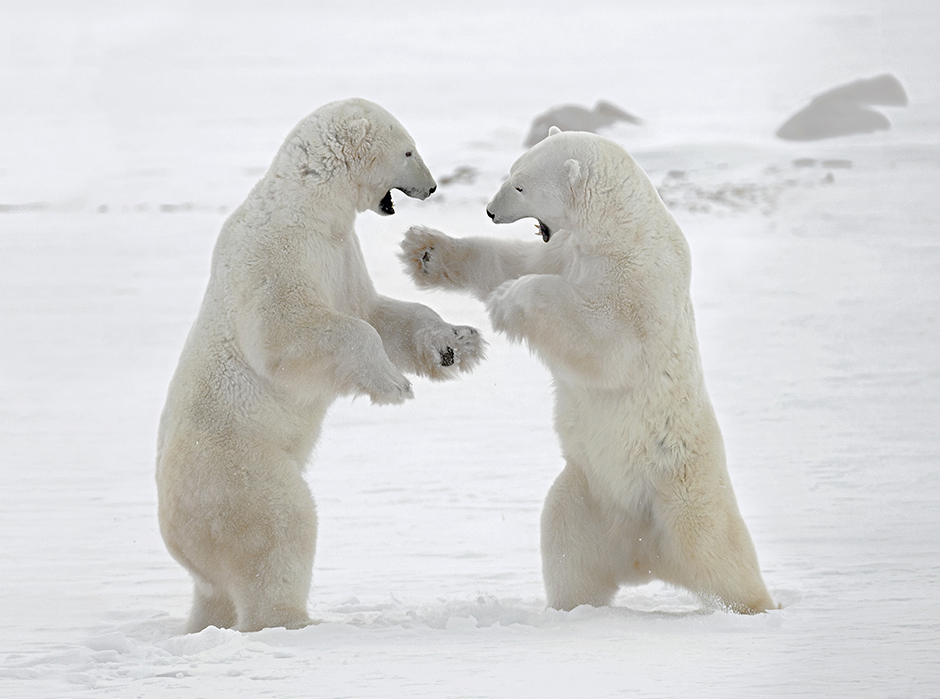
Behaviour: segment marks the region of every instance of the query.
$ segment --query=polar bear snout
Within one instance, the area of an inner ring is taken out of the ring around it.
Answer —
[[[407,151],[405,169],[395,178],[397,182],[394,187],[409,197],[424,200],[437,190],[437,183],[417,151]]]
[[[496,224],[504,224],[513,223],[527,216],[523,215],[517,215],[514,213],[508,213],[494,211],[488,206],[486,210],[487,216]]]
[[[496,224],[505,224],[512,223],[533,214],[525,210],[525,206],[520,201],[516,188],[504,183],[486,206],[486,212],[489,218]]]
[[[518,220],[522,217],[513,218],[513,217],[498,213],[494,211],[488,206],[486,210],[487,215],[493,222],[497,224],[512,223]]]
[[[435,184],[426,189],[422,188],[417,188],[401,189],[407,196],[421,200],[425,200],[435,192],[437,188],[436,184]]]
[[[425,200],[435,192],[437,188],[437,184],[434,184],[427,188],[403,187],[394,187],[409,197],[421,200]]]

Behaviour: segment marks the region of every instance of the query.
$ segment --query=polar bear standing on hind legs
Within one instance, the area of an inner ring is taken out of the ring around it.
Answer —
[[[193,575],[196,591],[187,630],[193,633],[211,625],[248,631],[280,626],[295,628],[311,623],[306,610],[314,556],[317,524],[314,503],[301,473],[316,442],[326,410],[338,395],[368,395],[375,404],[396,404],[413,396],[405,371],[444,380],[473,367],[482,356],[483,342],[475,328],[448,325],[429,307],[378,296],[368,274],[353,225],[356,213],[368,209],[387,215],[394,213],[391,189],[425,200],[437,187],[405,129],[385,109],[364,100],[349,100],[325,105],[300,122],[284,142],[267,173],[225,223],[215,248],[207,291],[170,386],[159,430],[156,474],[161,532],[171,554]]]
[[[521,156],[486,210],[496,224],[534,217],[545,244],[475,237],[456,239],[423,227],[410,228],[402,244],[402,258],[418,286],[468,291],[486,302],[493,327],[515,341],[524,340],[554,374],[555,423],[567,464],[548,493],[542,514],[541,548],[548,605],[559,609],[609,604],[619,587],[658,579],[692,590],[706,601],[743,614],[776,608],[763,582],[752,541],[739,512],[726,468],[722,438],[704,382],[690,296],[690,254],[684,236],[643,171],[623,149],[601,136],[553,129],[549,137]]]

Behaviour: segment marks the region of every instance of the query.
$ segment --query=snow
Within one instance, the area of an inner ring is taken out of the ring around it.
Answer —
[[[940,10],[924,0],[836,0],[496,3],[347,3],[324,9],[315,4],[40,2],[0,5],[0,407],[0,695],[7,697],[321,697],[931,697],[940,688],[940,474],[940,240],[940,51],[935,40]],[[545,610],[537,545],[540,503],[563,463],[551,425],[551,385],[544,366],[490,331],[482,306],[470,297],[416,291],[404,278],[394,253],[403,230],[417,222],[456,233],[536,238],[530,222],[495,228],[483,208],[516,157],[532,119],[553,105],[611,100],[645,121],[608,129],[648,171],[683,226],[693,252],[693,296],[708,385],[724,432],[732,479],[778,611],[750,618],[707,611],[689,594],[657,584],[622,591],[611,609]],[[321,518],[310,610],[321,623],[299,631],[271,629],[249,635],[215,628],[183,636],[191,583],[159,539],[153,478],[156,425],[171,374],[205,286],[212,246],[224,217],[244,198],[293,124],[322,103],[354,94],[378,101],[407,125],[437,179],[463,172],[424,203],[397,197],[395,217],[360,216],[359,232],[377,287],[386,294],[431,304],[447,318],[485,330],[489,359],[472,374],[446,385],[415,381],[417,399],[394,409],[346,399],[333,406],[308,475]],[[880,108],[893,123],[888,132],[798,144],[774,139],[773,130],[815,93],[885,71],[899,77],[910,105]]]

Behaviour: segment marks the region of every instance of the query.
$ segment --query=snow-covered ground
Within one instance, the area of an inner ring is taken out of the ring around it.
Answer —
[[[928,0],[841,0],[471,3],[203,3],[38,2],[0,4],[0,677],[0,697],[211,697],[934,697],[940,695],[940,89],[940,8]],[[551,425],[551,380],[534,358],[491,332],[481,305],[469,297],[419,292],[406,281],[394,256],[401,233],[415,222],[462,234],[533,237],[531,223],[495,228],[483,213],[536,115],[563,102],[591,105],[605,98],[645,120],[609,130],[647,169],[686,231],[693,253],[693,291],[707,380],[723,428],[732,479],[771,590],[784,609],[752,618],[705,611],[689,594],[659,585],[623,590],[612,608],[545,611],[537,546],[540,503],[563,463]],[[318,503],[320,529],[310,605],[317,626],[246,634],[214,629],[182,636],[191,584],[158,535],[153,469],[156,427],[169,379],[206,284],[210,252],[224,216],[242,200],[294,123],[322,103],[355,94],[382,103],[408,127],[442,186],[426,203],[397,198],[395,217],[360,216],[359,231],[376,284],[383,293],[430,303],[449,319],[480,326],[490,343],[487,361],[471,375],[447,385],[416,381],[416,400],[390,409],[344,399],[333,407],[307,477]],[[887,133],[797,144],[775,140],[775,129],[813,95],[840,83],[884,72],[895,74],[909,92],[909,107],[883,109],[894,125]]]

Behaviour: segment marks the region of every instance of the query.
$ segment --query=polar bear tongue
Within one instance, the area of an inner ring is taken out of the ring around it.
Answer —
[[[395,213],[390,189],[380,202],[379,207],[382,212],[387,215],[391,215]]]
[[[546,225],[540,220],[538,220],[538,232],[541,236],[544,242],[549,242],[552,232],[547,225]]]

